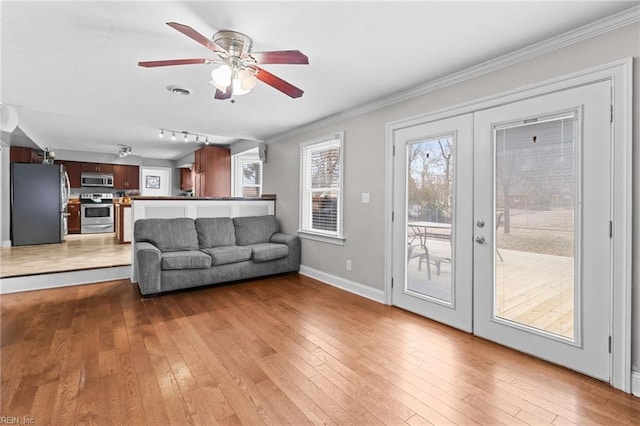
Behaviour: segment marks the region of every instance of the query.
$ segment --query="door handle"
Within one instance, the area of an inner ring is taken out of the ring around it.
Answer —
[[[485,244],[485,238],[482,236],[478,236],[477,238],[476,236],[475,242],[482,245],[483,244]]]

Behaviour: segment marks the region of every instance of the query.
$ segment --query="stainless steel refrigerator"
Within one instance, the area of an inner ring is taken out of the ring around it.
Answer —
[[[66,212],[69,195],[69,181],[63,166],[59,165],[28,163],[11,163],[11,239],[14,246],[54,243],[59,243],[63,241],[66,233]]]

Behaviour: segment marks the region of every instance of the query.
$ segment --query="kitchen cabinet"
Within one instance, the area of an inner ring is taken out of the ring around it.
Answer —
[[[139,189],[139,166],[121,165],[113,165],[114,167],[113,171],[114,177],[114,188],[119,189]]]
[[[198,149],[194,154],[195,161],[194,162],[194,167],[195,173],[205,172],[206,170],[206,154],[205,147]]]
[[[96,163],[82,162],[82,172],[95,173],[101,173],[114,174],[114,164]]]
[[[81,232],[81,210],[79,202],[69,202],[67,205],[67,211],[68,215],[67,219],[68,233],[71,234],[76,234]]]
[[[181,168],[180,171],[180,187],[182,191],[189,191],[193,189],[193,185],[192,170],[188,168]]]
[[[65,170],[69,178],[71,188],[81,188],[81,182],[82,164],[84,163],[73,161],[55,160],[53,163],[58,164],[65,166]]]
[[[194,189],[194,195],[197,197],[203,197],[205,193],[205,173],[195,173],[193,177],[194,179],[193,185]]]
[[[10,146],[10,162],[23,163],[34,163],[38,162],[38,152],[30,148],[26,147],[14,146]]]
[[[229,149],[220,147],[205,146],[196,151],[195,156],[195,196],[200,197],[228,197],[231,193],[231,158]]]

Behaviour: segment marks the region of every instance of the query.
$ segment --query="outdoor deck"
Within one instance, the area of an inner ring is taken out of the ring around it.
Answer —
[[[568,257],[539,254],[513,250],[501,249],[502,263],[496,255],[496,312],[502,318],[506,319],[567,337],[573,337],[573,314],[574,310],[573,291],[573,259]],[[418,257],[409,261],[407,273],[409,290],[447,301],[451,301],[451,263],[442,263],[439,277],[436,273],[435,267],[431,264],[431,280],[429,280],[425,264],[418,271]],[[448,256],[449,241],[429,241],[429,245],[432,255]]]

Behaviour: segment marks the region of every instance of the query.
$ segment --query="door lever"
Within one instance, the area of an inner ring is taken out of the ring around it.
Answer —
[[[476,243],[483,245],[481,244],[485,244],[485,238],[483,236],[479,236],[475,238]]]

